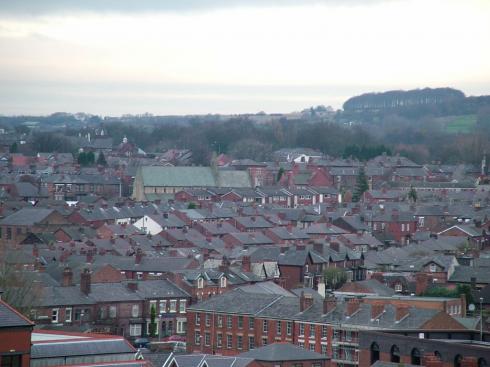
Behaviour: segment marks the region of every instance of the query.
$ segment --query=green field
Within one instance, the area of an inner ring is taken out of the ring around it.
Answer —
[[[474,128],[477,120],[477,116],[473,114],[469,115],[456,116],[450,121],[446,123],[446,131],[450,133],[467,133],[472,132]]]

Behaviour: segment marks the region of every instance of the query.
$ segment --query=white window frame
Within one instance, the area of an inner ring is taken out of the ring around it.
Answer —
[[[170,307],[169,312],[172,313],[176,313],[177,311],[177,301],[175,298],[174,300],[170,300]]]
[[[59,308],[53,308],[51,314],[51,322],[54,323],[58,323],[59,317]]]
[[[159,313],[162,314],[167,312],[167,300],[160,300],[159,305]]]
[[[180,301],[179,299],[179,313],[186,313],[186,301],[185,299],[181,299]]]
[[[65,309],[65,322],[71,323],[72,321],[72,313],[73,315],[72,308],[70,307]]]
[[[197,281],[197,288],[200,289],[204,288],[204,279],[202,278],[198,278]]]
[[[129,326],[130,332],[130,336],[141,336],[142,332],[142,328],[141,324],[130,324]]]
[[[227,280],[225,276],[222,276],[220,279],[220,287],[222,288],[226,288],[227,284]]]
[[[139,317],[139,305],[135,304],[133,304],[131,310],[131,314],[132,318],[136,318]]]

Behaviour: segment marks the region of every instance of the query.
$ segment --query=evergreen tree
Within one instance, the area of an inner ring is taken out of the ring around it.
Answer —
[[[9,152],[12,153],[17,153],[18,151],[18,147],[17,142],[14,142],[10,147]]]
[[[157,328],[156,319],[156,309],[155,305],[152,305],[151,308],[150,315],[149,334],[150,337],[155,337],[156,335]]]
[[[364,192],[368,191],[369,187],[366,175],[363,167],[361,167],[359,171],[359,173],[357,177],[357,180],[354,192],[352,199],[353,202],[357,202],[361,199]]]
[[[416,203],[417,199],[417,193],[413,186],[411,186],[410,189],[408,196],[409,200],[410,200],[414,203]]]
[[[106,166],[107,166],[107,162],[106,160],[103,152],[100,152],[97,159],[97,165]]]
[[[280,167],[277,174],[277,180],[275,181],[279,182],[284,173],[284,168],[282,167]]]

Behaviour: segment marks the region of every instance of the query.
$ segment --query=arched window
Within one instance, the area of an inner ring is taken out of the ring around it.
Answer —
[[[198,278],[198,282],[197,284],[199,289],[202,289],[204,285],[204,281],[203,278]]]
[[[393,345],[391,348],[390,354],[391,358],[391,362],[398,363],[400,362],[400,353],[399,349],[397,345]]]
[[[461,362],[463,358],[462,355],[458,354],[454,357],[454,367],[461,367]]]
[[[487,361],[483,358],[479,358],[478,361],[478,367],[487,367]]]
[[[438,359],[442,361],[442,356],[440,352],[436,350],[435,352],[434,350],[434,354]]]
[[[411,364],[414,365],[420,365],[421,363],[421,357],[420,352],[417,348],[413,348],[411,354]]]
[[[380,357],[379,345],[377,343],[373,342],[371,345],[370,351],[371,353],[371,365],[378,361]]]

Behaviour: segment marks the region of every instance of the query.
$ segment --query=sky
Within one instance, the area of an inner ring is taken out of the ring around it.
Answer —
[[[366,92],[431,87],[455,87],[470,95],[490,94],[490,0],[271,0],[44,0],[0,0],[0,115],[45,114],[61,111],[90,113],[115,116],[128,113],[179,114],[282,112],[292,112],[314,105],[331,105],[337,109],[351,96]]]

